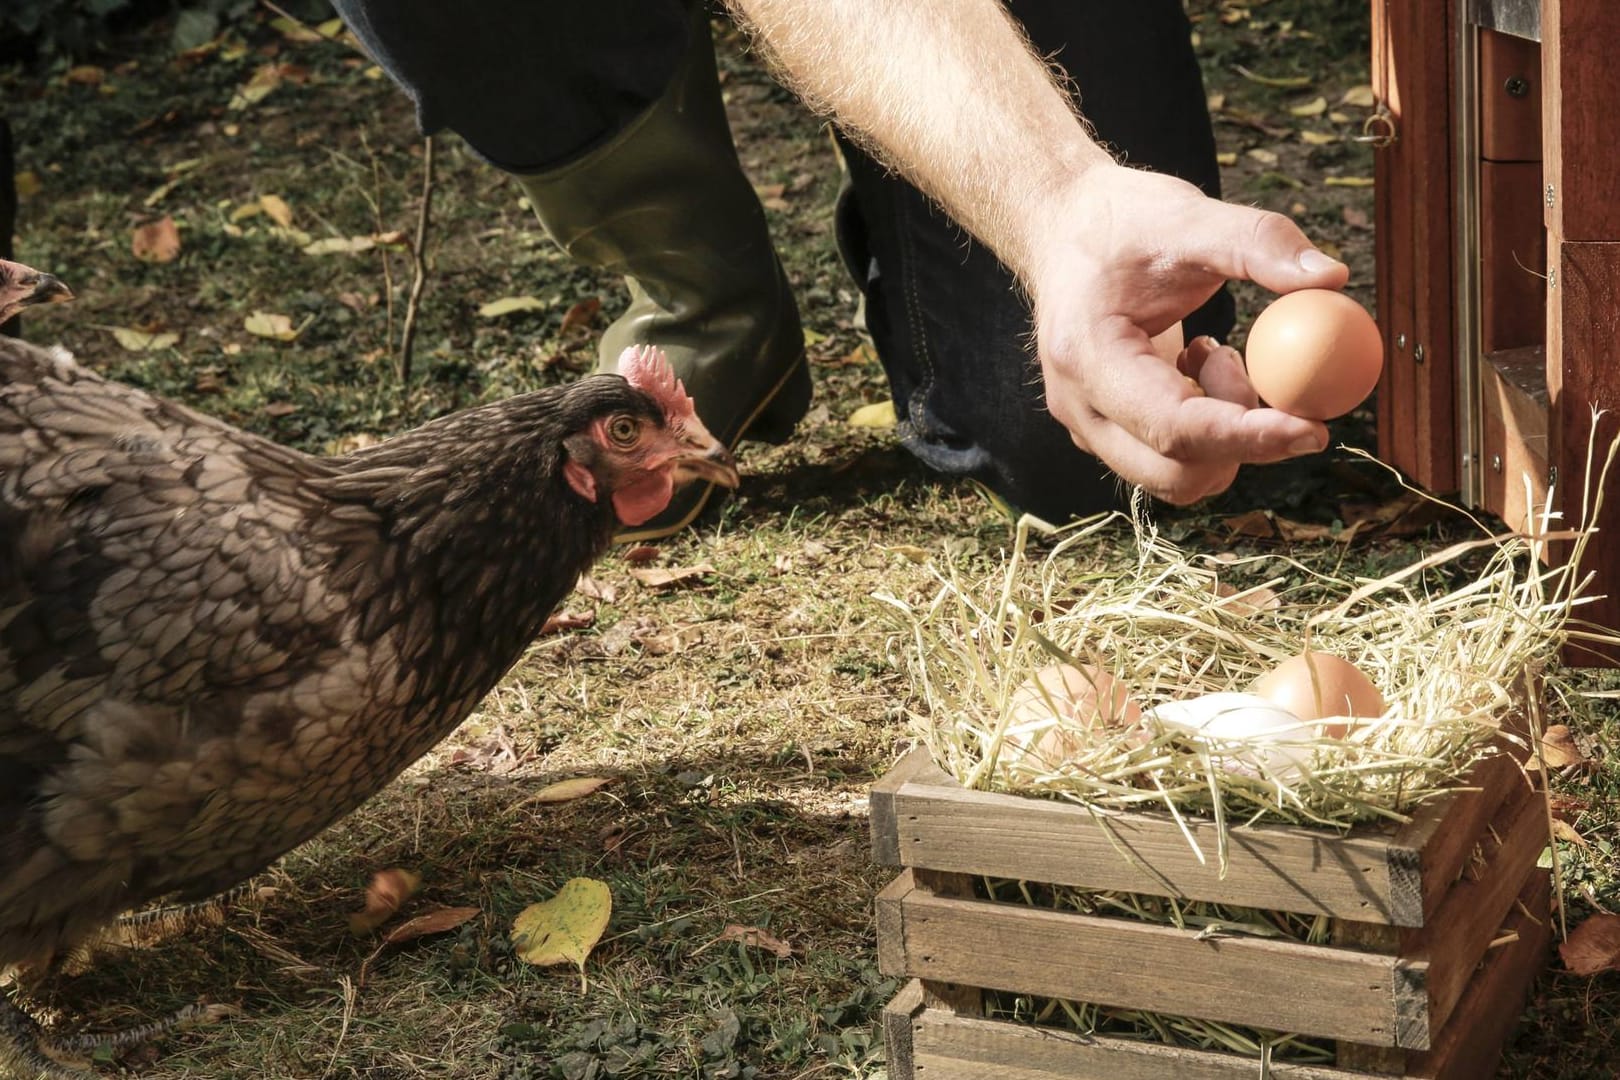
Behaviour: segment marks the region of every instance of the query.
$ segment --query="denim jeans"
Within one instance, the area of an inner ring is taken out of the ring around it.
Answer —
[[[891,384],[903,445],[934,470],[981,481],[1017,508],[1056,521],[1120,504],[1124,492],[1099,460],[1079,450],[1046,409],[1031,346],[1031,311],[1007,269],[918,191],[840,136],[848,176],[837,210],[837,236],[845,262],[866,298],[867,326]],[[423,131],[454,129],[482,158],[507,171],[534,174],[563,164],[611,138],[659,97],[686,44],[689,4],[680,0],[594,0],[590,5],[513,0],[478,0],[447,6],[440,0],[335,0],[336,7],[369,50],[414,99]],[[1098,137],[1127,162],[1175,175],[1220,194],[1212,128],[1182,0],[1008,0],[1037,50],[1067,70]],[[1233,303],[1224,289],[1185,323],[1185,334],[1224,337],[1233,323]]]

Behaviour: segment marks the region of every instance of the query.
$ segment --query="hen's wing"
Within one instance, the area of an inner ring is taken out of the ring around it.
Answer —
[[[230,836],[198,834],[210,801],[242,763],[244,727],[259,726],[261,743],[297,720],[250,707],[267,694],[291,702],[345,661],[345,599],[329,587],[335,551],[330,520],[319,543],[302,534],[319,509],[303,484],[327,465],[77,367],[65,354],[0,340],[0,967],[6,962],[7,940],[48,921],[52,887],[136,889],[149,861],[192,843],[228,843]],[[375,529],[356,508],[353,529]]]

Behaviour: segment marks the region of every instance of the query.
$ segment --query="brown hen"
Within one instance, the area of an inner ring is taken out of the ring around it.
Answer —
[[[621,524],[637,524],[661,511],[676,484],[697,476],[735,487],[738,473],[655,348],[626,350],[619,375],[599,375],[451,415],[370,448],[337,458],[310,457],[77,366],[66,354],[0,338],[0,967],[44,961],[134,906],[158,897],[201,898],[238,883],[354,809],[454,729],[508,669]],[[0,262],[0,322],[18,305],[69,295],[59,281]],[[22,1017],[13,1008],[0,1027],[18,1031]]]

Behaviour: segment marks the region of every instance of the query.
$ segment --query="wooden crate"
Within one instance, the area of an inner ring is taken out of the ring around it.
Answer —
[[[1215,866],[1213,824],[1191,825],[1208,864],[1198,861],[1180,827],[1165,814],[1101,812],[1062,802],[965,790],[918,748],[872,789],[871,813],[874,856],[903,870],[877,900],[879,963],[885,974],[913,979],[884,1013],[892,1080],[1035,1080],[1252,1079],[1259,1066],[1250,1058],[1069,1033],[982,1016],[983,992],[991,990],[1198,1018],[1335,1040],[1336,1067],[1273,1066],[1277,1080],[1339,1080],[1378,1075],[1460,1080],[1487,1077],[1548,946],[1551,899],[1546,873],[1535,866],[1548,838],[1544,800],[1506,755],[1483,761],[1465,788],[1422,809],[1408,825],[1334,832],[1264,824],[1230,829],[1227,872]],[[1327,916],[1335,920],[1332,946],[1316,946],[1249,936],[1200,937],[1195,931],[982,899],[973,892],[977,877],[1157,895]]]

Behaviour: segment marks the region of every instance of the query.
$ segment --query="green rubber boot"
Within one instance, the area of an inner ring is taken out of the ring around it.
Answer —
[[[650,343],[662,348],[688,391],[704,424],[730,449],[745,437],[767,442],[784,442],[808,409],[811,386],[796,302],[769,238],[763,207],[741,168],[721,99],[705,4],[697,4],[688,51],[663,98],[607,144],[560,169],[517,177],[548,234],[576,260],[625,275],[632,295],[628,310],[603,333],[598,368],[613,371],[620,352],[628,345]],[[696,482],[681,490],[663,515],[616,538],[623,543],[671,535],[692,521],[705,507],[714,485]]]

